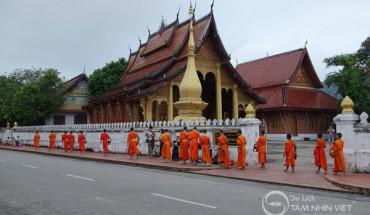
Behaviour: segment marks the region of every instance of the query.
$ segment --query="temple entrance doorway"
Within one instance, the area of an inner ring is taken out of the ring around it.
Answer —
[[[213,119],[217,118],[216,113],[216,79],[213,73],[207,73],[204,79],[202,73],[198,72],[198,76],[200,80],[202,87],[202,92],[201,97],[204,102],[208,103],[208,104],[204,110],[202,111],[202,115],[207,119]]]
[[[179,91],[179,87],[176,85],[174,85],[173,88],[173,103],[177,102],[178,100],[179,102],[180,95]],[[177,108],[173,106],[173,117],[174,119],[177,115],[178,117],[178,110]]]
[[[222,117],[225,121],[226,118],[232,119],[233,109],[233,93],[232,89],[226,90],[224,87],[222,90]]]

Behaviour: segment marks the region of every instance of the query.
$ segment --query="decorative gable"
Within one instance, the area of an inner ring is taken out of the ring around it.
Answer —
[[[289,85],[300,86],[311,87],[315,87],[315,84],[314,86],[313,82],[307,73],[307,69],[306,68],[302,66],[295,74],[291,79]]]
[[[202,44],[202,45],[196,54],[196,58],[199,59],[216,60],[218,61],[220,59],[219,55],[215,52],[214,47],[210,39],[208,37]]]

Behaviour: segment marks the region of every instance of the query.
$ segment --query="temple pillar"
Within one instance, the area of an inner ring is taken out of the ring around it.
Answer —
[[[135,101],[132,105],[133,109],[133,122],[135,122],[139,121],[139,104],[136,102]]]
[[[122,122],[122,105],[120,99],[117,99],[116,108],[115,112],[116,114],[115,113],[116,122]]]
[[[160,117],[159,116],[159,102],[155,102],[155,108],[154,117],[154,121],[159,121]]]
[[[100,115],[99,113],[100,117],[99,123],[105,123],[104,119],[105,117],[104,118],[106,110],[105,109],[103,104],[102,103],[98,104],[100,105]]]
[[[107,108],[107,123],[112,123],[112,106],[110,101],[108,101]]]
[[[173,86],[171,83],[169,86],[169,90],[168,105],[168,118],[167,116],[168,121],[172,121],[173,119]]]
[[[218,61],[216,64],[216,115],[218,120],[221,119],[222,119],[222,96],[221,91],[222,93],[221,82],[221,65]]]
[[[123,102],[121,113],[122,113],[122,118],[121,118],[123,122],[127,122],[127,114],[126,107],[127,109],[127,104],[123,99],[122,103]]]
[[[238,115],[239,111],[238,113],[238,86],[239,85],[235,84],[233,86],[233,118],[236,120],[238,120],[239,116]]]
[[[152,105],[153,101],[153,95],[150,95],[146,97],[146,107],[147,105],[146,112],[146,121],[150,122],[154,120],[152,120],[153,118],[153,111],[152,113],[153,107]]]

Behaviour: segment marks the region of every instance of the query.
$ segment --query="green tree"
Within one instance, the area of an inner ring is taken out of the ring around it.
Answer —
[[[17,121],[20,125],[37,125],[44,124],[45,120],[54,113],[57,113],[64,103],[64,96],[65,92],[63,79],[59,77],[59,72],[54,69],[43,69],[35,69],[17,70],[9,75],[0,77],[0,103],[2,104],[0,107],[0,123],[4,125],[8,122],[13,122]]]
[[[370,37],[368,37],[361,45],[360,49],[356,53],[350,54],[346,54],[338,55],[333,57],[327,58],[323,61],[327,64],[327,67],[337,66],[341,66],[342,68],[335,72],[332,72],[327,75],[324,82],[327,87],[334,85],[338,87],[338,93],[343,97],[348,96],[355,102],[354,111],[358,114],[365,112],[370,113],[370,76],[369,72],[370,60]],[[340,110],[340,104],[342,100],[341,98],[338,102],[338,107]]]
[[[89,99],[93,99],[96,98],[101,95],[107,90],[113,87],[118,81],[124,72],[127,66],[127,62],[126,62],[125,58],[119,58],[118,61],[110,61],[112,62],[106,64],[103,68],[97,69],[89,76],[88,84],[89,94]]]

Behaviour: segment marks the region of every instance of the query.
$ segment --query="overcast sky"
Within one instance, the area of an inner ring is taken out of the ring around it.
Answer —
[[[187,19],[188,15],[189,0],[33,0],[0,0],[0,74],[10,73],[19,68],[56,68],[67,80],[82,73],[85,66],[87,75],[91,74],[95,69],[103,67],[107,62],[114,61],[121,57],[129,58],[129,44],[133,52],[137,50],[139,44],[138,35],[145,43],[148,36],[147,25],[152,33],[158,30],[162,15],[169,24],[175,20],[180,6],[180,21]],[[326,69],[322,62],[324,58],[338,54],[355,52],[370,34],[370,17],[369,13],[370,1],[366,0],[269,0],[216,0],[214,6],[214,12],[219,33],[234,66],[237,58],[239,63],[265,57],[267,53],[273,55],[303,47],[307,38],[308,42],[307,48],[314,66],[321,80],[325,78],[326,74],[336,69],[332,68]],[[197,19],[209,13],[212,0],[198,0],[195,14]]]

